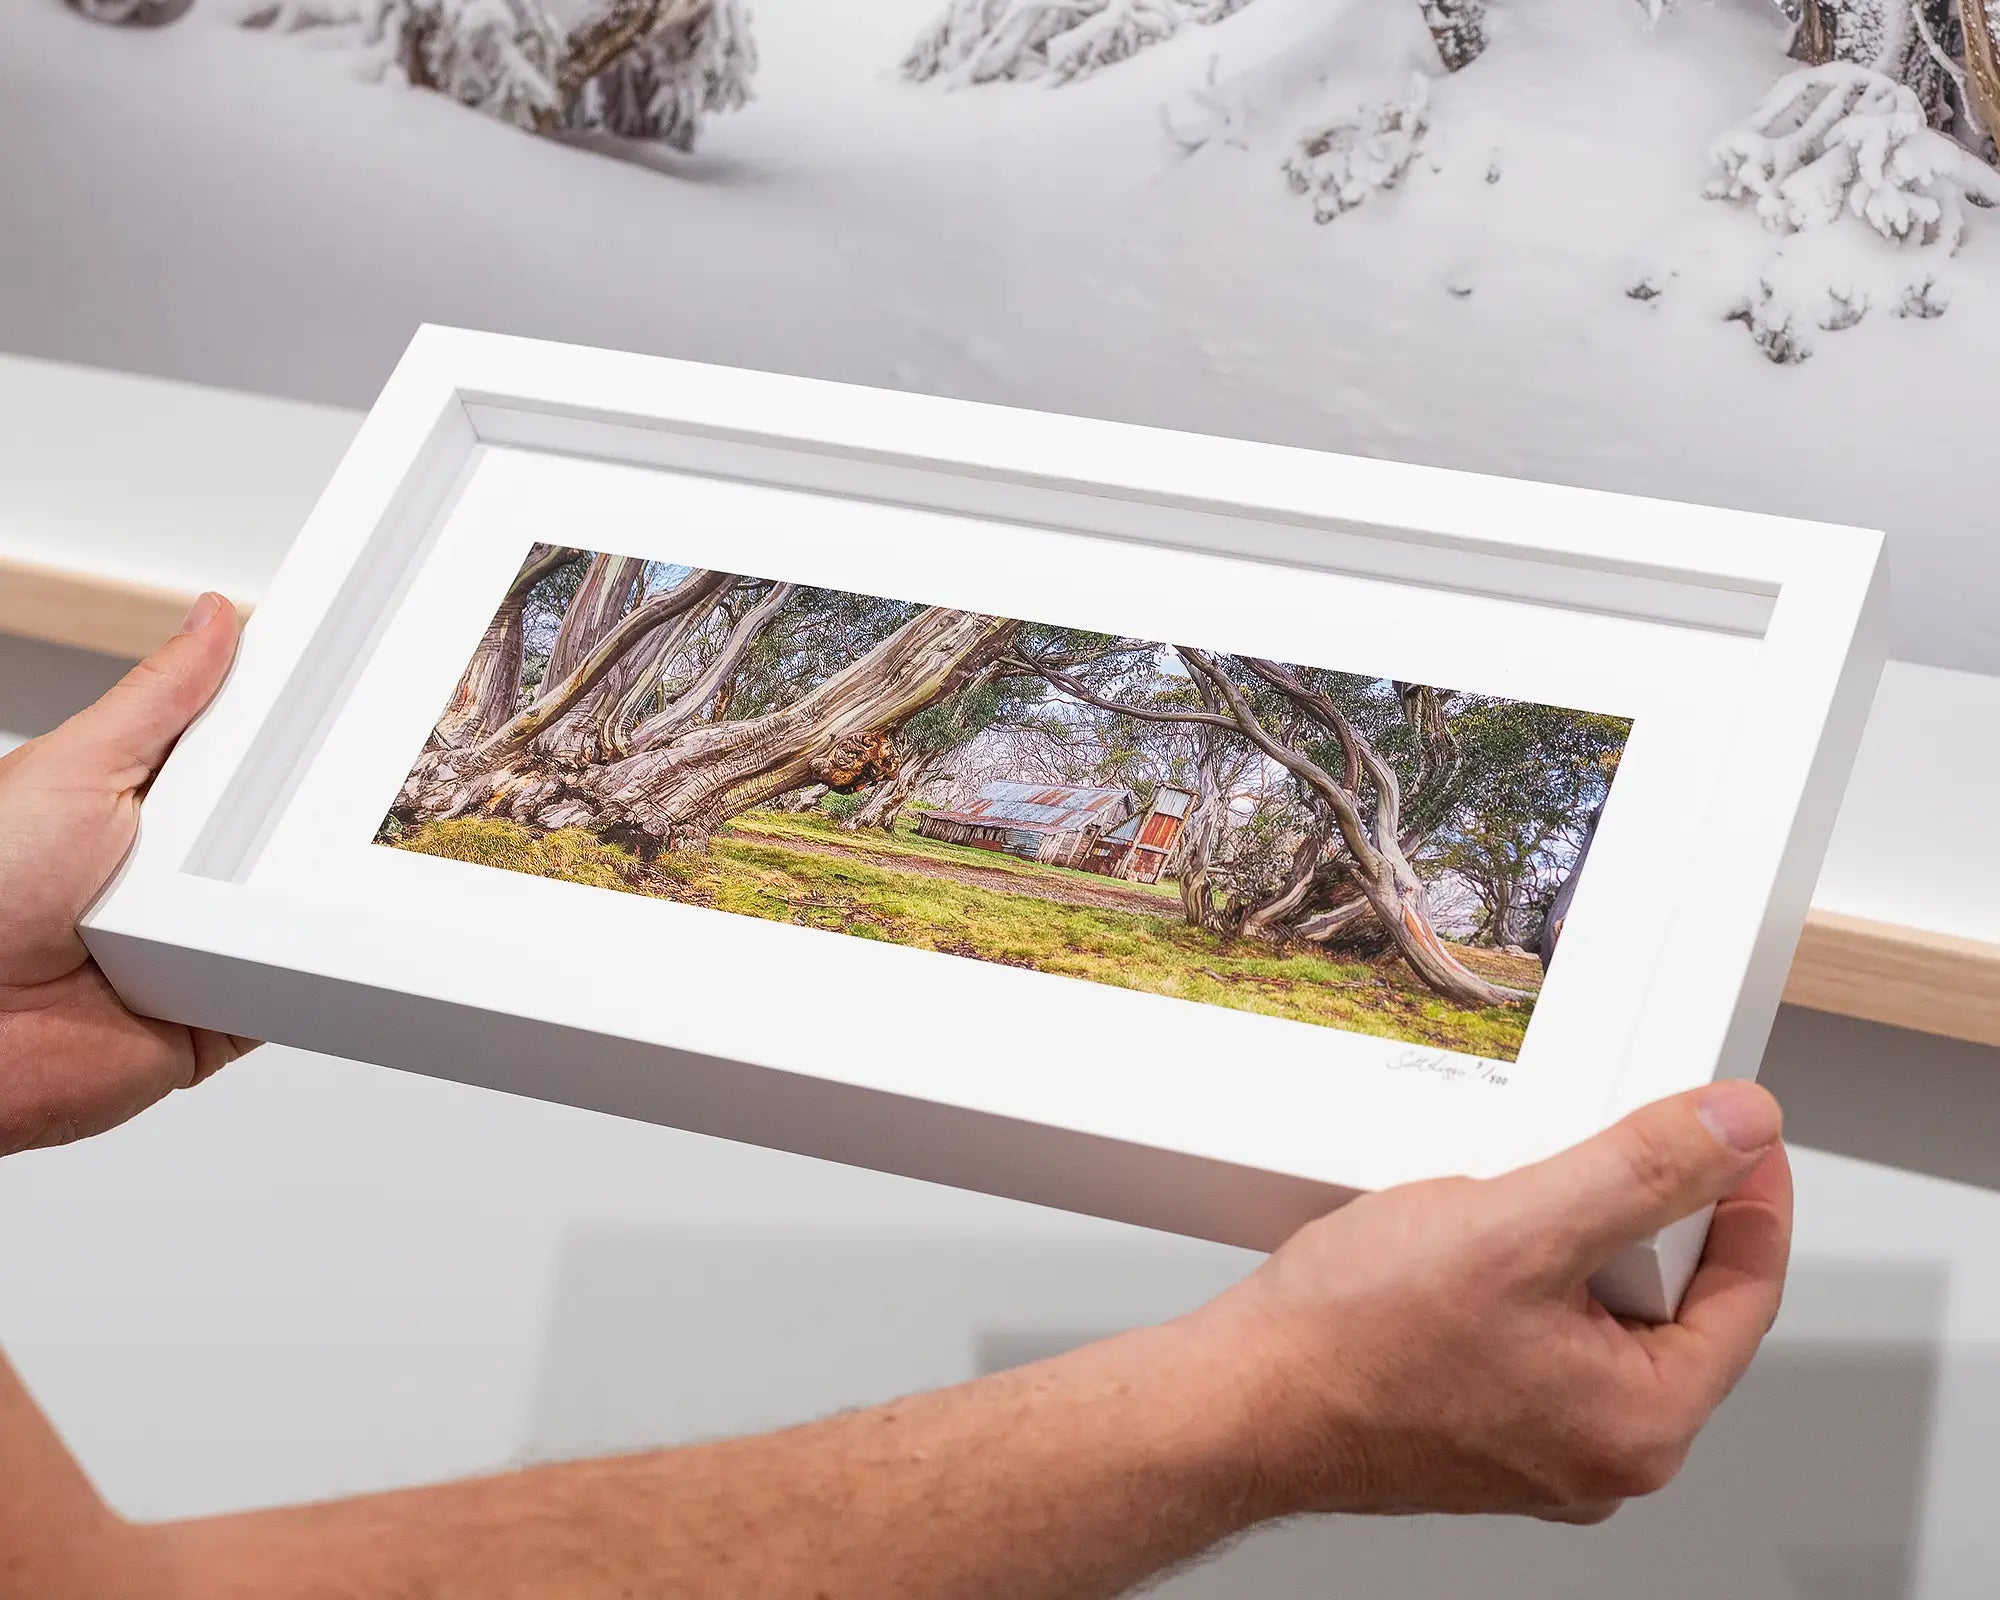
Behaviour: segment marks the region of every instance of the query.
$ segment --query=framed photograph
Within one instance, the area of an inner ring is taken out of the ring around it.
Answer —
[[[136,851],[85,923],[86,941],[128,1003],[153,1014],[452,1079],[1260,1248],[1352,1193],[1434,1175],[1495,1173],[1553,1152],[1660,1094],[1756,1070],[1880,665],[1885,611],[1880,536],[1855,530],[430,327],[414,340],[248,629],[234,674],[149,792]],[[1620,1311],[1671,1315],[1706,1230],[1700,1217],[1612,1263],[1597,1288]]]

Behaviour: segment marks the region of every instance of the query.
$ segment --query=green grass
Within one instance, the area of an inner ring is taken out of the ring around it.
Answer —
[[[1179,889],[1171,882],[1147,884],[1113,880],[1084,870],[1027,861],[1007,853],[921,837],[912,818],[900,820],[893,834],[872,828],[842,831],[833,820],[820,815],[756,811],[733,820],[726,836],[749,835],[814,842],[822,840],[846,849],[887,860],[914,858],[952,866],[964,865],[1015,874],[1025,880],[1053,877],[1151,894],[1170,901],[1179,901]]]
[[[382,840],[402,849],[551,878],[629,892],[658,895],[664,887],[687,883],[693,876],[686,865],[669,857],[644,865],[629,851],[604,843],[581,827],[544,832],[501,819],[470,817],[430,823]]]
[[[1219,937],[1155,915],[1067,904],[1033,896],[1032,879],[1059,875],[1104,884],[1104,879],[1025,863],[993,853],[899,836],[841,834],[795,817],[764,814],[714,839],[708,856],[642,864],[630,853],[575,829],[543,834],[510,822],[479,818],[427,824],[390,842],[396,846],[551,877],[702,904],[740,914],[1015,965],[1122,987],[1508,1060],[1518,1054],[1531,1006],[1469,1011],[1448,1005],[1417,983],[1398,962],[1378,966]],[[941,864],[1020,868],[1021,894],[895,868],[897,855]],[[1482,971],[1520,986],[1539,981],[1531,961],[1493,970],[1511,959],[1483,952]],[[875,846],[865,857],[816,854],[787,846],[823,837]]]

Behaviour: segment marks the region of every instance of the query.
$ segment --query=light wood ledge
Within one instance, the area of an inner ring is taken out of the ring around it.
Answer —
[[[1810,911],[1786,989],[1786,1001],[1811,1009],[2000,1048],[2000,944],[1885,923],[1817,909]]]
[[[0,632],[121,657],[137,658],[147,654],[175,632],[196,596],[190,593],[117,578],[42,566],[0,555]]]
[[[1810,912],[1785,994],[1788,1002],[1815,1010],[2000,1047],[2000,945],[1821,910]],[[134,659],[147,653],[175,630],[195,595],[100,575],[54,569],[0,556],[0,631]]]

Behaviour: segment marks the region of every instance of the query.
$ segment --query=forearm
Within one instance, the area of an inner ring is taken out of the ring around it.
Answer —
[[[34,1596],[41,1600],[152,1595],[161,1588],[144,1539],[109,1510],[5,1359],[0,1354],[0,1597]]]
[[[1032,1367],[767,1436],[570,1465],[344,1502],[175,1525],[155,1530],[165,1567],[177,1577],[176,1600],[360,1600],[597,1600],[706,1600],[951,1596],[955,1600],[1111,1596],[1239,1531],[1268,1510],[1256,1486],[1253,1403],[1238,1371],[1205,1357],[1200,1336],[1184,1324],[1129,1334]]]

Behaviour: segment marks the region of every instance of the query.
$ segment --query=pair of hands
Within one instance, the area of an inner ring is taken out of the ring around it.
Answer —
[[[1658,1103],[1555,1159],[1496,1180],[1441,1180],[1368,1195],[1304,1229],[1241,1284],[1173,1326],[1189,1362],[1231,1375],[1258,1515],[1314,1511],[1502,1511],[1589,1523],[1671,1479],[1705,1419],[1739,1378],[1776,1313],[1789,1246],[1791,1193],[1776,1103],[1755,1085],[1724,1083]],[[249,1041],[136,1017],[123,1007],[77,937],[74,924],[131,847],[142,790],[181,732],[213,695],[233,658],[238,623],[227,601],[204,595],[179,634],[86,711],[0,760],[0,1154],[65,1142],[114,1127],[176,1089],[196,1084],[251,1047]],[[1616,1320],[1589,1296],[1587,1278],[1624,1245],[1709,1203],[1719,1202],[1703,1263],[1676,1322],[1655,1328]]]

